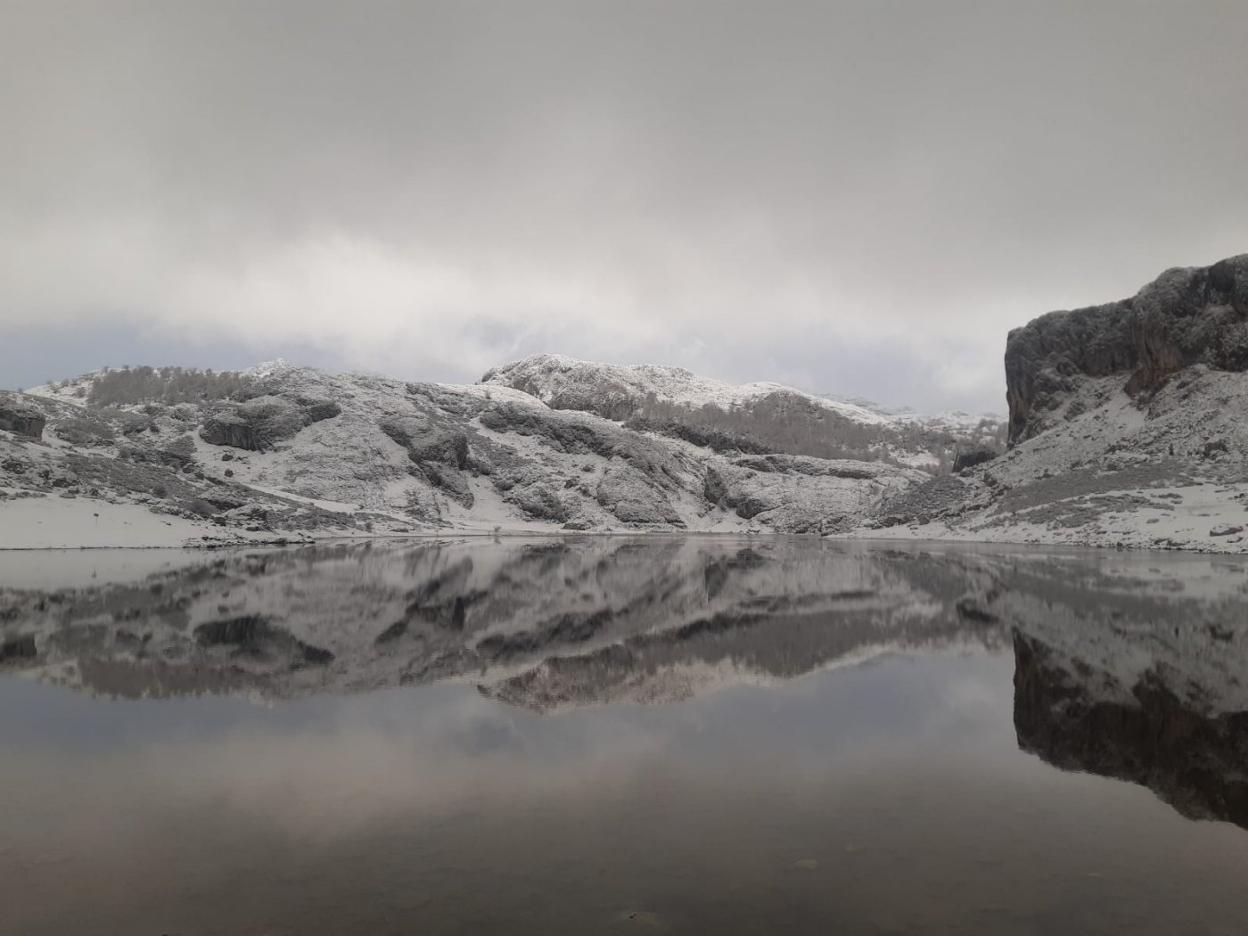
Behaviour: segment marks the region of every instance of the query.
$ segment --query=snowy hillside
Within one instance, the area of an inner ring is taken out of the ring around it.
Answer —
[[[590,412],[555,409],[521,389],[489,383],[467,386],[410,383],[363,375],[334,375],[277,361],[243,373],[137,368],[103,372],[50,385],[28,394],[0,396],[0,546],[144,545],[462,530],[765,530],[820,533],[852,528],[881,501],[926,478],[925,474],[888,461],[795,456],[751,446],[736,449],[719,435],[700,440],[638,430]]]
[[[320,372],[277,360],[242,373],[139,368],[97,372],[19,394],[0,394],[0,546],[166,545],[453,531],[742,531],[1248,551],[1248,262],[1248,255],[1203,268],[1169,270],[1130,299],[1088,309],[1051,313],[1010,334],[1005,356],[1010,422],[957,413],[931,418],[838,402],[771,383],[732,385],[670,367],[606,365],[542,354],[491,370],[478,384],[457,386]]]
[[[995,454],[1004,447],[1005,421],[1000,417],[974,418],[962,413],[926,418],[909,411],[891,413],[877,407],[818,396],[776,383],[762,382],[735,385],[695,375],[684,369],[646,365],[618,366],[547,354],[533,356],[487,372],[481,385],[525,391],[554,408],[594,413],[642,429],[684,438],[702,431],[727,434],[738,446],[761,452],[877,460],[940,472],[954,466],[960,455],[973,450]]]
[[[863,425],[884,426],[893,424],[893,418],[865,407],[812,395],[775,382],[756,382],[737,385],[696,375],[683,368],[640,364],[626,366],[590,362],[555,354],[539,354],[490,370],[481,379],[482,384],[520,389],[557,408],[597,410],[653,399],[659,402],[694,408],[710,405],[727,409],[776,393],[795,396]]]

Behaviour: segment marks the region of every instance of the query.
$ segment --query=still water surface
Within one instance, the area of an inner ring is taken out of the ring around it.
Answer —
[[[855,544],[789,539],[583,537],[565,540],[382,542],[238,553],[46,554],[33,576],[29,556],[0,559],[0,931],[13,934],[858,933],[1248,933],[1248,563],[1223,558]]]

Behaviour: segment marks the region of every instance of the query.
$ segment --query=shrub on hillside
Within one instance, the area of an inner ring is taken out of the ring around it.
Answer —
[[[125,405],[143,403],[191,403],[232,398],[246,391],[254,379],[238,372],[222,372],[174,367],[154,368],[147,366],[109,370],[92,377],[87,399],[90,406]]]

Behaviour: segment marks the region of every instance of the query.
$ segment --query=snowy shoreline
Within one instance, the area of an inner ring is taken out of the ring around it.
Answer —
[[[393,531],[363,532],[357,529],[319,530],[314,533],[227,530],[209,522],[159,514],[140,504],[113,504],[82,498],[69,500],[46,496],[0,503],[0,553],[81,550],[207,550],[244,547],[290,547],[333,542],[507,538],[663,537],[818,538],[850,542],[905,543],[975,546],[1004,546],[1144,552],[1242,555],[1248,553],[1248,537],[1237,534],[1217,537],[1199,533],[1197,528],[1213,519],[1195,512],[1175,513],[1164,525],[1148,515],[1125,517],[1120,525],[1109,520],[1103,533],[1091,539],[1080,529],[1055,530],[1023,521],[974,529],[952,527],[943,521],[875,528],[865,527],[837,534],[790,533],[753,529],[641,529],[622,526],[580,531],[563,529],[549,524],[447,527]],[[1160,535],[1168,540],[1164,546],[1155,541]]]

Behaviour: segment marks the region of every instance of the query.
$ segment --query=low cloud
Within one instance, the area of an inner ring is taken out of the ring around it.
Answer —
[[[1236,115],[1247,76],[1248,14],[1241,5],[1205,4],[1200,12],[1123,3],[1065,4],[679,4],[215,4],[11,4],[0,16],[0,115],[12,144],[0,150],[0,335],[94,329],[141,333],[183,359],[188,347],[297,348],[326,364],[461,381],[522,352],[555,351],[621,362],[659,360],[731,379],[766,379],[928,407],[1001,408],[1001,355],[1008,330],[1047,310],[1119,298],[1171,265],[1206,263],[1245,249],[1248,221],[1236,194],[1248,136]],[[47,361],[27,362],[58,373],[56,341],[47,341]]]

